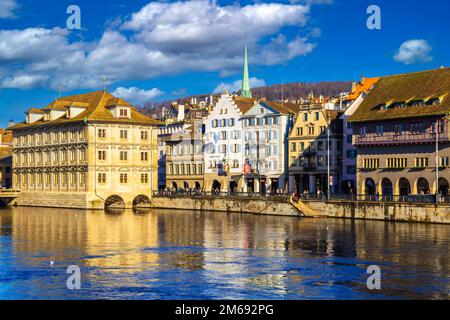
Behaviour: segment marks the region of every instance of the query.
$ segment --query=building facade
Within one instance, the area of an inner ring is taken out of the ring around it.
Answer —
[[[11,147],[12,139],[12,131],[10,130],[0,129],[0,188],[12,188],[12,151]]]
[[[343,138],[342,142],[343,146],[342,155],[342,191],[345,193],[350,193],[354,194],[358,193],[356,181],[356,161],[357,151],[353,143],[353,132],[352,123],[347,120],[355,112],[362,102],[366,95],[378,80],[380,78],[365,78],[363,75],[358,83],[353,83],[351,92],[343,98],[342,104],[345,110],[341,117],[343,128]]]
[[[265,194],[266,192],[273,193],[287,191],[288,172],[288,134],[293,124],[295,111],[298,105],[279,102],[265,101],[264,100],[257,103],[244,113],[242,119],[244,139],[244,162],[248,164],[250,171],[244,175],[243,191]]]
[[[158,190],[162,190],[166,188],[167,184],[166,177],[166,172],[167,170],[166,165],[167,159],[166,148],[166,140],[174,134],[178,134],[187,128],[187,124],[183,121],[177,122],[166,121],[166,123],[158,126],[158,135],[157,139],[158,147]]]
[[[450,146],[448,124],[448,115],[450,111],[450,68],[443,68],[435,70],[384,77],[380,78],[356,111],[348,120],[353,123],[354,133],[353,142],[357,150],[357,183],[361,194],[382,196],[388,199],[393,196],[425,195],[439,193],[443,195],[448,195],[450,176],[449,164],[450,154]]]
[[[193,190],[202,191],[204,187],[204,163],[203,136],[204,132],[203,127],[202,120],[194,120],[187,128],[180,132],[173,134],[165,139],[166,147],[166,167],[167,171],[166,178],[166,184],[168,189],[176,191],[181,190]]]
[[[12,127],[13,133],[13,187],[22,191],[17,201],[19,205],[50,206],[102,209],[106,206],[128,207],[150,201],[152,191],[157,189],[157,126],[158,122],[140,113],[127,102],[104,91],[59,98],[43,109],[32,108],[26,112],[26,120]]]
[[[246,98],[233,95],[226,92],[219,97],[217,102],[208,115],[204,120],[205,132],[205,146],[204,150],[205,176],[205,182],[204,187],[205,191],[243,191],[243,178],[244,160],[242,115],[254,105],[255,100],[251,98]]]
[[[300,106],[295,124],[289,136],[289,191],[294,192],[301,193],[305,192],[314,193],[318,191],[326,193],[328,189],[327,183],[328,171],[328,164],[330,173],[330,190],[332,193],[339,192],[340,183],[342,176],[341,172],[342,164],[342,123],[339,118],[342,113],[341,111],[327,110],[324,103],[308,103]],[[330,140],[329,151],[330,158],[328,162],[327,141]]]

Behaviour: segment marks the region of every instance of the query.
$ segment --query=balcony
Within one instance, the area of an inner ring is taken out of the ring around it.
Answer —
[[[354,136],[354,142],[353,140],[355,146],[374,146],[406,144],[420,144],[435,143],[436,139],[435,134],[428,132],[418,134],[406,133],[400,134],[396,134],[392,132],[388,132],[381,135],[372,135],[372,134],[364,136]],[[449,142],[448,131],[439,133],[438,142]]]

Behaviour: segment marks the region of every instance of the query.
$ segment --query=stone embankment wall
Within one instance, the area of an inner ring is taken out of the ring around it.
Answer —
[[[331,201],[327,203],[323,201],[307,201],[306,204],[315,211],[318,216],[345,218],[367,219],[380,220],[414,222],[443,223],[450,224],[450,205],[446,204],[420,204],[372,202]]]
[[[209,211],[236,212],[273,215],[290,216],[304,216],[327,217],[395,221],[436,223],[443,223],[450,224],[450,205],[441,204],[437,206],[433,204],[379,203],[381,202],[364,202],[332,201],[328,202],[322,201],[305,201],[304,203],[314,211],[314,215],[306,215],[300,212],[284,198],[246,198],[220,197],[215,198],[207,197],[156,197],[152,199],[152,207],[157,208],[190,210]]]
[[[175,209],[189,210],[208,211],[236,212],[271,215],[292,216],[301,216],[302,214],[296,209],[284,198],[272,198],[262,197],[258,198],[226,197],[187,197],[154,197],[152,200],[152,207],[156,208]]]

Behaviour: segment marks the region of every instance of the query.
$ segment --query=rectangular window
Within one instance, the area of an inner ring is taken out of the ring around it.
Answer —
[[[429,158],[423,157],[419,157],[421,158],[416,158],[415,161],[415,167],[418,168],[424,168],[428,167],[429,162],[428,159]]]
[[[376,135],[379,136],[383,136],[383,133],[384,129],[383,125],[377,125],[376,128]]]
[[[120,115],[120,117],[128,117],[128,109],[120,109],[119,113]]]
[[[379,167],[379,159],[376,158],[376,159],[373,158],[363,159],[363,167],[366,168],[371,168],[375,169]]]
[[[106,138],[106,129],[98,129],[98,138]]]
[[[296,143],[295,142],[291,142],[291,151],[294,152],[296,151]]]
[[[141,161],[148,161],[148,152],[141,152]]]
[[[120,183],[122,184],[126,184],[128,181],[128,175],[125,173],[121,173],[120,176]]]
[[[120,139],[126,140],[128,137],[128,133],[127,135],[128,131],[126,130],[120,130]]]
[[[305,149],[305,143],[304,142],[300,142],[299,152],[300,151],[304,151]]]
[[[350,159],[355,159],[356,157],[356,150],[347,150],[347,158]]]
[[[103,184],[107,183],[106,182],[106,173],[98,173],[98,183]]]
[[[145,174],[141,174],[141,183],[143,184],[147,184],[148,182],[148,175],[146,172]]]
[[[389,158],[387,159],[386,160],[386,167],[389,168],[406,168],[407,166],[407,158]]]
[[[347,135],[347,142],[348,144],[352,144],[352,135]]]
[[[76,182],[76,173],[71,173],[70,178],[70,182],[73,186]]]
[[[127,161],[128,157],[126,156],[128,155],[127,151],[120,151],[120,160],[123,161]]]
[[[315,112],[315,120],[318,121],[319,119],[319,112]]]
[[[81,150],[80,153],[80,160],[82,161],[86,161],[86,150]]]
[[[148,131],[141,131],[141,140],[148,140]]]
[[[304,113],[303,116],[303,121],[308,121],[308,113]]]
[[[359,130],[359,134],[361,137],[365,137],[366,135],[366,127],[364,126],[362,127],[360,127]]]
[[[317,150],[319,151],[323,151],[324,149],[324,145],[323,141],[318,141],[317,146]]]
[[[98,153],[98,160],[106,160],[106,150],[99,150]]]

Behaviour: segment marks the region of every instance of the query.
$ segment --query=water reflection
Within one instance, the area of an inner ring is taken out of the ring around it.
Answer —
[[[196,298],[252,299],[347,298],[449,298],[450,226],[330,219],[303,219],[284,217],[142,209],[138,211],[124,210],[103,212],[40,208],[18,208],[0,210],[0,298],[133,298],[137,299]],[[76,292],[65,289],[65,268],[71,264],[78,264],[82,270],[82,290]],[[382,291],[372,292],[366,289],[366,267],[371,264],[381,265],[382,271]]]

